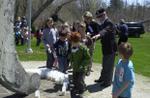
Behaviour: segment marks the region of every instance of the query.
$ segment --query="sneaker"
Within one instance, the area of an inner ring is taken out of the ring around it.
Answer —
[[[86,71],[86,76],[89,76],[90,75],[90,71],[88,71],[87,73]]]
[[[93,82],[99,83],[103,83],[104,81],[102,79],[98,79]]]
[[[102,83],[100,86],[105,88],[111,86],[111,84]]]
[[[60,96],[65,96],[66,94],[66,92],[58,91],[57,95],[58,94]]]
[[[91,68],[90,72],[94,72]]]
[[[90,92],[88,90],[84,91],[81,95],[80,93],[81,98],[87,98],[88,95],[89,97]]]
[[[72,92],[76,94],[80,93],[79,92],[79,90],[75,89],[73,89]]]

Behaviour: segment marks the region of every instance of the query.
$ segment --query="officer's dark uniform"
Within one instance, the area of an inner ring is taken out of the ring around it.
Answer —
[[[100,26],[100,33],[102,48],[103,57],[102,60],[102,68],[101,75],[99,79],[99,80],[103,82],[102,86],[107,86],[111,85],[113,73],[113,70],[115,58],[115,51],[117,50],[117,46],[115,41],[115,37],[114,28],[115,27],[112,22],[108,19],[106,19]],[[101,30],[106,30],[103,32],[101,32]]]

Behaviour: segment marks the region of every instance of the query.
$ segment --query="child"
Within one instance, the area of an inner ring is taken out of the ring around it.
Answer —
[[[15,36],[15,41],[16,45],[18,45],[21,37],[21,17],[17,17],[17,19],[14,24],[14,28]]]
[[[64,73],[66,73],[67,68],[68,66],[67,67],[68,63],[68,55],[70,51],[70,45],[67,39],[67,35],[68,31],[67,33],[64,29],[63,31],[60,31],[59,34],[59,39],[54,45],[54,46],[56,53],[58,61],[58,66],[60,71]]]
[[[89,37],[91,36],[87,36],[86,33],[86,24],[84,22],[80,22],[79,25],[78,30],[81,35],[81,43],[85,45],[86,45],[89,50],[90,56],[90,60],[91,60],[89,64],[88,65],[88,73],[87,71],[86,75],[90,75],[90,71],[93,71],[91,70],[92,66],[92,60],[94,48],[93,40]]]
[[[85,47],[80,43],[81,39],[81,37],[80,33],[76,32],[74,32],[70,35],[71,47],[70,61],[72,68],[73,66],[73,80],[74,88],[73,90],[77,92],[75,93],[82,94],[83,94],[86,89],[86,86],[84,81],[86,70],[87,72],[87,67],[90,61],[90,55],[88,49]]]
[[[24,27],[22,28],[21,39],[21,43],[22,45],[27,44],[27,42],[29,39],[29,34],[28,27]]]
[[[54,65],[56,65],[57,60],[56,57],[56,53],[55,55],[54,50],[53,43],[54,45],[57,39],[57,32],[54,30],[53,25],[53,19],[52,18],[48,18],[46,21],[46,26],[43,30],[43,41],[46,51],[47,56],[46,67],[51,69]]]
[[[131,60],[128,59],[132,56],[133,52],[131,44],[127,43],[121,43],[118,48],[118,51],[121,58],[118,63],[116,67],[114,79],[113,85],[112,98],[131,98],[131,94],[132,88],[134,84],[135,80],[133,64]]]
[[[72,32],[78,32],[79,23],[81,22],[78,21],[74,21],[72,27]]]
[[[40,46],[41,41],[42,39],[43,31],[42,30],[44,29],[40,28],[42,29],[38,29],[35,34],[36,40],[36,46]]]

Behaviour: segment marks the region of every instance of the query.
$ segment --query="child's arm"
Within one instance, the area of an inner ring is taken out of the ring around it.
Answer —
[[[80,66],[84,67],[85,69],[85,71],[87,71],[87,67],[90,62],[90,56],[88,48],[84,48],[83,51],[83,59],[81,63],[80,62]]]
[[[123,77],[123,82],[121,87],[117,89],[116,88],[114,92],[113,90],[113,95],[112,93],[113,98],[117,98],[117,97],[121,95],[119,94],[122,94],[127,88],[131,86],[132,88],[132,84],[133,85],[135,81],[135,77],[134,72],[133,64],[130,60],[128,64],[129,65],[124,66],[124,68],[125,66],[124,71],[125,69]]]
[[[57,68],[59,68],[58,64],[58,60],[56,50],[56,48],[59,48],[57,47],[58,43],[56,42],[57,43],[53,44],[51,48],[53,56],[54,56],[54,61],[53,66]]]
[[[112,94],[112,98],[118,98],[121,93],[129,86],[131,82],[129,81],[125,81],[127,82],[124,82],[121,88],[117,90],[115,90],[117,91]]]
[[[125,73],[123,79],[124,80],[123,85],[119,88],[115,90],[117,91],[114,91],[113,96],[115,97],[113,98],[117,97],[116,98],[119,96],[120,96],[121,93],[125,91],[128,87],[134,84],[135,79],[134,75],[133,66],[132,62],[128,63],[131,64],[129,66],[131,67],[126,67],[125,70],[126,68]]]

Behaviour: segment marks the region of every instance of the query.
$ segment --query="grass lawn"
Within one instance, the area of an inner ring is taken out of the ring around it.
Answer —
[[[131,59],[133,60],[131,61],[133,61],[136,73],[137,73],[150,77],[150,32],[149,34],[145,34],[140,37],[142,38],[129,38],[129,41],[132,45],[134,50],[134,54]],[[42,44],[38,47],[35,46],[36,40],[34,37],[32,40],[32,46],[31,46],[33,50],[33,52],[34,53],[30,54],[25,53],[26,46],[20,46],[20,45],[16,47],[19,57],[20,60],[23,61],[42,61],[46,60],[46,56],[43,44]],[[94,54],[94,62],[99,63],[101,63],[102,54],[101,53],[101,45],[98,40],[98,42],[96,44],[96,48]],[[118,58],[117,56],[116,61],[117,63]]]

